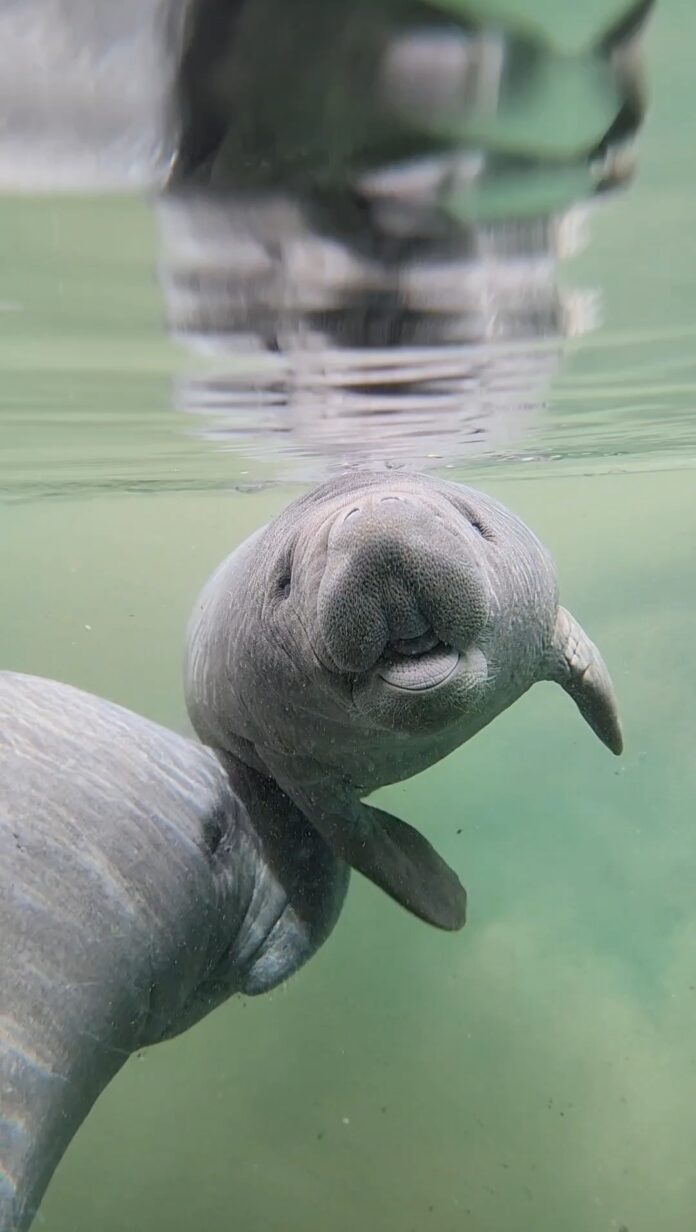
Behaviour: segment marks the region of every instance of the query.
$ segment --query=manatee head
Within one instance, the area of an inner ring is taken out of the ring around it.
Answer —
[[[415,829],[360,800],[376,788],[410,777],[461,745],[540,680],[555,679],[572,696],[587,722],[614,753],[621,750],[621,735],[612,684],[600,654],[571,615],[559,606],[555,567],[548,553],[519,518],[488,496],[459,485],[408,473],[351,472],[333,479],[292,503],[225,562],[205,587],[190,627],[186,684],[188,711],[201,739],[237,755],[274,779],[327,841],[332,851],[421,917],[444,928],[459,928],[464,920],[465,894],[456,876]]]

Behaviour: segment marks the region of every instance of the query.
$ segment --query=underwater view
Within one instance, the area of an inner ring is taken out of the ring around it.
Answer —
[[[690,1],[564,0],[122,0],[13,0],[0,7],[0,885],[0,1232],[262,1232],[686,1232],[696,1226],[696,760],[696,568],[696,265],[693,55],[696,9]],[[8,672],[65,683],[169,730],[79,706],[74,739],[69,695],[16,690]],[[121,826],[125,874],[92,874]],[[204,838],[214,864],[215,896],[197,870]],[[275,951],[279,882],[292,901]],[[94,802],[93,834],[82,829],[78,789]],[[57,850],[62,824],[84,872]],[[220,563],[270,522],[224,573]]]

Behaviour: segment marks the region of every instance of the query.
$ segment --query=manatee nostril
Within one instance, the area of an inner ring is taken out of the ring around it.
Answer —
[[[343,522],[347,522],[350,518],[359,513],[360,511],[358,507],[354,507],[346,512],[343,518]]]
[[[402,502],[403,498],[398,495],[390,494],[392,495],[385,495],[379,498],[380,503],[395,502]]]

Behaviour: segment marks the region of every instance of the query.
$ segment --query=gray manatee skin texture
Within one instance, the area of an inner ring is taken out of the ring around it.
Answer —
[[[531,529],[499,502],[471,488],[424,475],[359,471],[339,475],[297,500],[224,560],[205,586],[191,617],[185,663],[185,695],[192,724],[204,743],[231,752],[261,773],[270,773],[340,855],[416,915],[442,928],[457,929],[464,923],[466,899],[462,885],[421,834],[397,819],[360,801],[373,790],[423,771],[471,738],[540,680],[557,680],[574,699],[587,722],[614,753],[621,752],[622,740],[613,688],[601,655],[571,614],[559,605],[555,565]]]
[[[320,947],[338,919],[347,888],[348,870],[277,787],[248,768],[111,703],[57,682],[6,672],[0,674],[0,1232],[21,1232],[29,1227],[57,1163],[97,1097],[133,1051],[179,1034],[234,993],[259,994],[288,978]]]

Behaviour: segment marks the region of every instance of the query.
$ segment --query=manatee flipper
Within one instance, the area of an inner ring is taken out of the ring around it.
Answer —
[[[347,816],[321,814],[320,818],[312,817],[313,823],[337,854],[417,917],[444,930],[454,931],[463,928],[466,918],[466,892],[456,874],[417,829],[385,811],[358,801],[352,807]]]
[[[573,616],[564,607],[559,607],[552,643],[545,667],[544,678],[559,683],[573,699],[584,719],[603,743],[617,756],[623,751],[623,740],[615,691],[607,668],[599,651]]]
[[[323,838],[335,855],[378,886],[415,916],[436,927],[450,931],[462,929],[466,919],[466,892],[457,876],[418,830],[390,814],[343,793],[303,786],[291,779],[284,758],[275,759],[264,750],[264,761],[281,788],[292,799]]]

